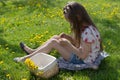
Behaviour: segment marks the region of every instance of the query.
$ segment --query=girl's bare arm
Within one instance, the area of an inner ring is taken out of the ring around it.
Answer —
[[[74,40],[71,36],[64,33],[61,33],[59,36],[62,38],[64,38],[68,40],[74,45],[76,45],[76,43],[75,38]]]
[[[87,43],[83,41],[81,45],[78,49],[79,49],[80,55],[79,57],[84,60],[87,56],[88,58],[88,56],[91,51],[91,43]]]

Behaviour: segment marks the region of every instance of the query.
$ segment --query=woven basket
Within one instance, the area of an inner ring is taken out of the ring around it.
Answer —
[[[55,57],[52,56],[45,53],[37,53],[37,54],[31,57],[30,59],[34,62],[37,67],[38,65],[38,68],[34,70],[29,69],[31,70],[30,71],[34,73],[36,76],[44,78],[49,78],[57,74],[59,71],[58,65]]]
[[[54,65],[52,68],[44,72],[42,74],[37,74],[37,73],[33,72],[35,75],[39,77],[42,77],[42,78],[49,78],[57,74],[59,71],[58,65]],[[39,73],[39,72],[38,73]]]

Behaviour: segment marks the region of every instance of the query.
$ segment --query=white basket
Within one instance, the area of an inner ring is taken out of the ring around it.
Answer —
[[[36,75],[43,78],[49,78],[53,76],[58,73],[59,70],[57,62],[55,57],[52,56],[45,53],[38,53],[36,54],[30,58],[34,63],[37,67],[38,66],[37,70],[31,70],[31,72],[32,72]]]

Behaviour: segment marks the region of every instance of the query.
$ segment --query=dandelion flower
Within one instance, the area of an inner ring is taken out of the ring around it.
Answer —
[[[0,64],[3,64],[3,61],[0,61]]]
[[[32,70],[35,70],[39,67],[37,66],[36,66],[34,62],[29,58],[25,60],[25,64]]]
[[[6,78],[7,76],[10,80],[10,74],[6,74]]]
[[[28,80],[26,78],[22,78],[24,79],[20,79],[23,80]]]

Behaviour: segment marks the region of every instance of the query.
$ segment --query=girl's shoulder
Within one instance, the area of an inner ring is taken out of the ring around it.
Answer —
[[[89,26],[86,28],[85,29],[82,33],[82,36],[81,36],[83,40],[83,41],[91,43],[95,41],[96,39],[100,39],[100,35],[98,31],[95,27],[91,26]]]
[[[99,34],[99,32],[96,27],[95,27],[91,25],[89,26],[87,26],[82,32],[82,34],[88,34],[86,33],[93,34]]]
[[[91,25],[87,26],[86,26],[82,29],[82,33],[83,32],[91,30],[97,31],[97,28]]]

